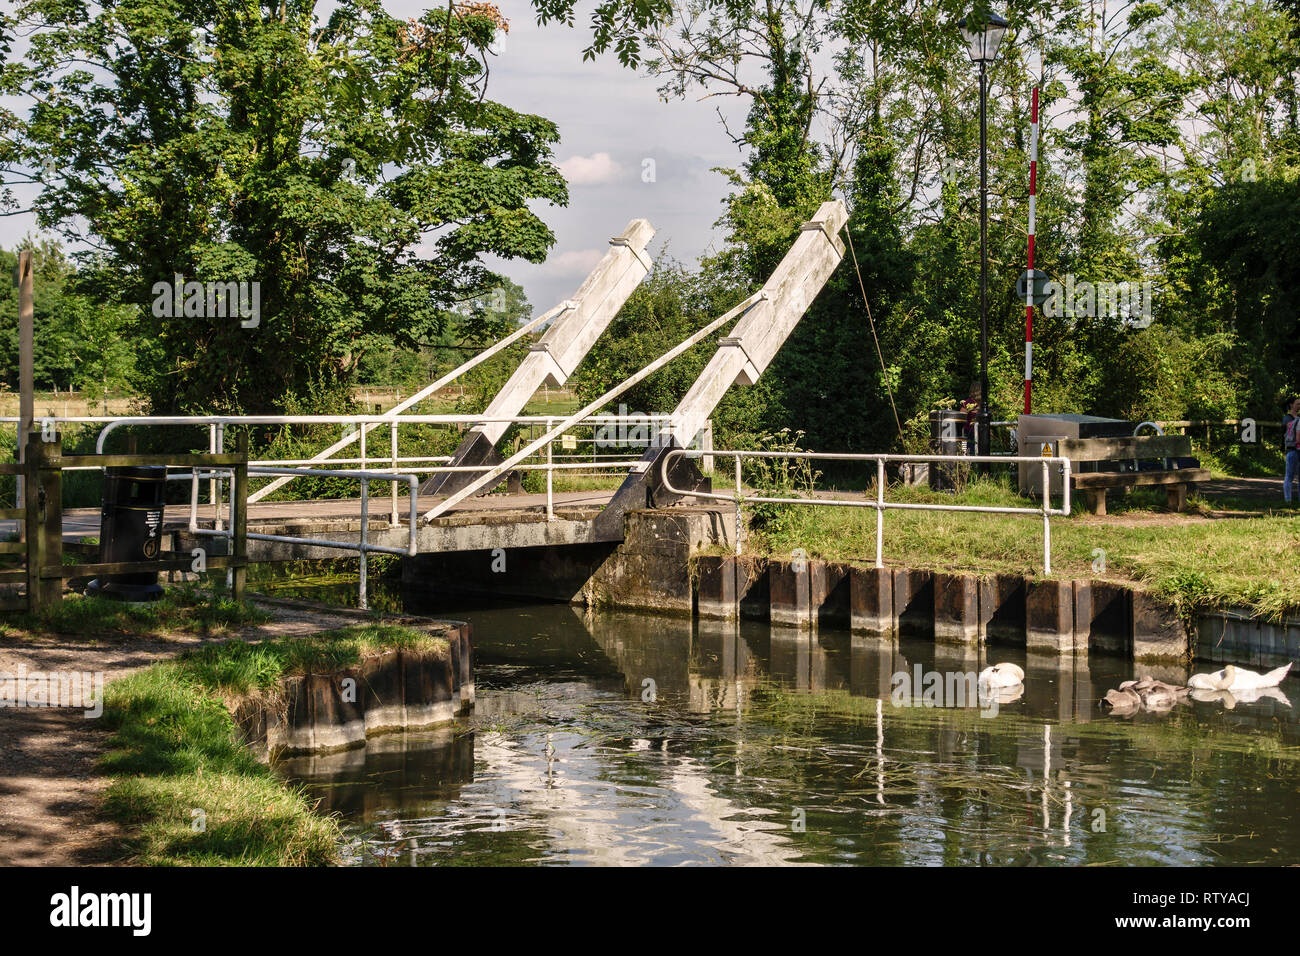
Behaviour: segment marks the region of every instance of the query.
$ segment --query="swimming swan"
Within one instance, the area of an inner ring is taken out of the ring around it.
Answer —
[[[1108,690],[1104,698],[1100,700],[1101,705],[1109,709],[1117,716],[1127,716],[1135,713],[1142,708],[1142,697],[1130,686],[1122,685],[1120,689],[1114,689]],[[1126,685],[1130,685],[1135,682],[1126,682]]]
[[[1232,710],[1239,704],[1250,704],[1265,699],[1275,700],[1289,708],[1293,706],[1287,696],[1277,687],[1254,690],[1238,690],[1234,691],[1197,689],[1190,690],[1192,699],[1202,702],[1221,702],[1227,710]]]
[[[1183,700],[1189,693],[1189,688],[1171,685],[1155,679],[1149,676],[1144,676],[1139,680],[1131,684],[1132,688],[1141,698],[1144,707],[1151,711],[1160,711],[1170,709],[1176,704]]]
[[[979,674],[978,683],[983,686],[991,688],[1013,688],[1023,683],[1024,672],[1018,665],[1007,663],[999,663],[987,667]]]
[[[1155,679],[1148,675],[1136,680],[1128,680],[1121,683],[1118,689],[1108,691],[1100,703],[1111,710],[1116,716],[1128,716],[1142,709],[1153,712],[1161,712],[1170,710],[1177,704],[1184,701],[1189,692],[1188,688],[1171,685]]]
[[[1279,686],[1287,675],[1292,665],[1288,664],[1270,671],[1262,675],[1253,671],[1230,664],[1219,671],[1206,674],[1193,675],[1187,683],[1190,688],[1204,690],[1255,690]]]

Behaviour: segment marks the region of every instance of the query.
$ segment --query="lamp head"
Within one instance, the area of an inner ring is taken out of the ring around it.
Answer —
[[[984,14],[974,13],[959,20],[958,26],[968,47],[968,52],[973,63],[988,65],[994,61],[998,47],[1008,28],[1008,21],[991,10]]]

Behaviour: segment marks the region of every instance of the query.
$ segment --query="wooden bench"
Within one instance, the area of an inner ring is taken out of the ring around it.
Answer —
[[[1197,467],[1174,469],[1169,468],[1123,472],[1081,472],[1072,474],[1072,488],[1085,493],[1091,514],[1106,515],[1106,496],[1110,489],[1140,486],[1164,486],[1167,490],[1168,508],[1173,511],[1185,510],[1188,485],[1210,480],[1209,470]],[[1185,458],[1191,456],[1191,440],[1186,436],[1142,436],[1122,438],[1064,439],[1059,440],[1056,453],[1071,460],[1072,466],[1077,462],[1140,460]]]

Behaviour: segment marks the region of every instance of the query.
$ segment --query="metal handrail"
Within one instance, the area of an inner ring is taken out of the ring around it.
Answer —
[[[107,436],[116,428],[132,425],[199,426],[260,425],[313,424],[363,425],[372,424],[447,424],[470,425],[492,423],[525,424],[546,424],[549,416],[528,416],[494,417],[468,414],[387,416],[380,415],[307,415],[183,416],[43,417],[41,421],[61,421],[105,425],[96,441],[96,452],[101,453]],[[666,415],[632,415],[626,416],[592,415],[575,424],[622,422],[653,422],[668,420]]]
[[[358,606],[363,610],[368,608],[368,554],[372,552],[414,557],[418,552],[418,481],[415,475],[401,475],[390,472],[371,471],[352,469],[318,469],[304,468],[248,467],[249,475],[284,475],[353,478],[361,481],[361,524],[358,542],[273,534],[246,532],[245,537],[249,539],[358,551],[360,561],[358,592]],[[371,481],[395,482],[404,481],[408,483],[410,507],[408,540],[406,548],[396,548],[368,542],[369,524],[369,485]],[[192,496],[189,531],[194,535],[233,538],[234,529],[206,529],[197,527],[197,496]]]
[[[96,440],[96,454],[103,454],[106,441],[114,430],[127,426],[206,427],[209,431],[209,451],[215,453],[223,449],[226,427],[234,425],[357,425],[361,458],[333,459],[254,460],[249,465],[261,469],[280,466],[323,464],[359,464],[363,470],[371,460],[388,463],[390,474],[435,474],[453,471],[479,473],[491,470],[492,466],[452,466],[442,464],[451,460],[448,456],[420,456],[402,457],[397,454],[397,428],[402,424],[423,424],[468,426],[496,423],[544,426],[548,431],[557,419],[554,415],[489,416],[469,414],[395,415],[391,411],[376,414],[330,415],[97,416],[41,416],[41,423],[103,424]],[[545,470],[547,474],[547,517],[554,521],[553,474],[554,470],[615,471],[644,469],[640,456],[600,455],[594,451],[597,437],[577,440],[594,445],[592,460],[574,464],[563,460],[565,456],[554,456],[548,443],[546,465],[518,465],[518,470]],[[667,414],[591,414],[572,424],[577,427],[596,427],[606,425],[651,425],[671,421]],[[371,426],[387,425],[392,433],[390,454],[367,456],[366,435]],[[222,529],[219,484],[225,480],[224,472],[204,472],[201,477],[209,481],[209,501],[213,504],[215,529]],[[395,479],[391,485],[392,522],[398,521],[398,485]],[[197,505],[200,474],[193,472],[192,508]],[[280,475],[280,482],[311,473],[303,469]],[[276,486],[275,482],[250,496],[253,502]],[[398,466],[437,462],[439,466],[418,468]],[[0,416],[0,422],[18,423],[19,418]],[[82,471],[96,467],[79,466]]]
[[[713,450],[712,456],[735,457],[735,491],[732,496],[673,488],[669,475],[669,464],[682,456],[702,458],[702,452],[675,449],[664,456],[661,465],[661,476],[665,489],[670,493],[702,499],[734,502],[736,513],[735,554],[742,553],[743,504],[758,503],[844,507],[862,507],[875,509],[877,517],[875,567],[883,569],[883,514],[887,510],[939,511],[1025,515],[1041,515],[1043,522],[1044,574],[1051,574],[1051,516],[1069,516],[1071,511],[1070,492],[1071,465],[1069,459],[1057,456],[980,456],[922,455]],[[885,466],[887,462],[1006,463],[1041,463],[1043,503],[1040,508],[885,502]],[[877,465],[876,498],[872,500],[773,497],[744,494],[741,479],[741,461],[745,458],[773,458],[839,461],[874,461]],[[1060,465],[1063,480],[1061,509],[1051,508],[1051,465]]]

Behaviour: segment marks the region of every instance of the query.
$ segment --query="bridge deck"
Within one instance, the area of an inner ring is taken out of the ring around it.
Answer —
[[[254,503],[249,506],[249,530],[305,536],[308,530],[328,531],[358,529],[361,511],[359,499],[315,499],[299,501]],[[471,524],[497,524],[506,515],[531,521],[544,519],[546,494],[503,495],[494,494],[466,500],[438,523],[448,526]],[[613,490],[557,492],[553,495],[555,513],[562,518],[589,517],[605,505],[613,495]],[[63,517],[64,539],[71,540],[100,535],[100,511],[97,507],[65,510]],[[377,495],[370,500],[370,518],[372,530],[380,532],[387,528],[391,512],[391,498]],[[188,527],[189,506],[171,503],[165,510],[165,526],[169,531]],[[199,525],[206,528],[213,527],[213,507],[202,503],[199,508]],[[431,496],[419,496],[417,515],[434,506],[442,498]],[[409,514],[409,500],[399,497],[399,517],[404,527]],[[0,534],[18,532],[17,521],[0,521]]]

